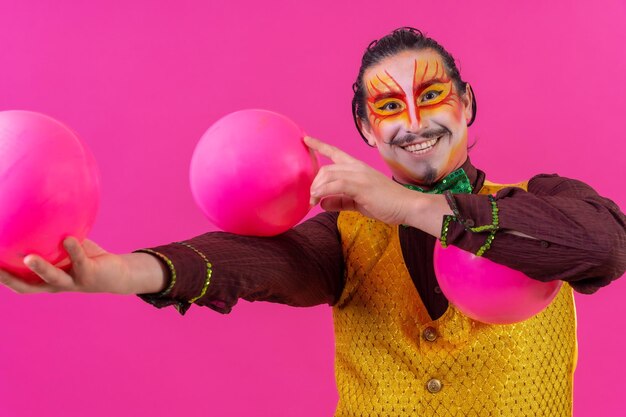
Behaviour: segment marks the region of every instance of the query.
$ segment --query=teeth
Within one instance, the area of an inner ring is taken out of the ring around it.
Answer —
[[[436,138],[431,140],[417,144],[415,144],[404,147],[405,150],[414,153],[423,153],[431,148],[435,145],[439,138]]]

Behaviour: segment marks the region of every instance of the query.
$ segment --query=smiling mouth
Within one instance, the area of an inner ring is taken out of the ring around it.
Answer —
[[[438,142],[444,135],[439,136],[439,137],[426,141],[419,143],[412,144],[402,147],[405,151],[409,152],[414,155],[419,155],[424,154],[428,152],[434,148]]]

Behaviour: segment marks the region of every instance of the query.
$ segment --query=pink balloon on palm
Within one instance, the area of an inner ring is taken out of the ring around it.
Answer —
[[[543,282],[533,279],[518,271],[463,250],[454,246],[442,247],[439,241],[437,241],[434,254],[435,273],[441,290],[451,303],[466,315],[478,321],[493,324],[510,324],[528,319],[539,313],[550,304],[560,289],[562,281]]]
[[[38,254],[54,265],[67,256],[62,247],[62,240],[70,235],[82,240],[87,236],[94,222],[99,202],[99,181],[96,163],[92,155],[70,129],[54,119],[39,113],[24,111],[2,111],[0,115],[0,267],[28,281],[40,280],[22,264],[26,254]]]
[[[222,230],[243,235],[270,236],[284,232],[300,221],[309,212],[310,187],[318,169],[317,159],[303,142],[304,131],[287,117],[270,111],[254,109],[232,113],[216,121],[201,138],[195,149],[190,166],[190,181],[192,193],[197,204],[208,218]]]

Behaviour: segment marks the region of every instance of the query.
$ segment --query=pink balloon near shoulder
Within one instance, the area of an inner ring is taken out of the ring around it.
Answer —
[[[437,241],[434,254],[435,273],[441,290],[451,303],[467,316],[481,322],[492,324],[510,324],[526,320],[539,313],[549,305],[561,288],[562,281],[542,282],[531,278],[520,272],[453,246],[444,247]]]
[[[28,254],[38,254],[54,265],[68,256],[62,247],[62,240],[70,235],[82,240],[86,237],[94,223],[99,203],[99,179],[95,160],[72,130],[54,119],[39,113],[24,111],[1,111],[0,116],[0,268],[11,272],[27,281],[40,281],[37,277],[23,265],[23,257]]]
[[[229,114],[215,122],[200,139],[193,154],[190,169],[190,182],[192,193],[197,204],[210,221],[225,231],[243,235],[270,236],[284,232],[298,223],[309,211],[310,187],[318,169],[317,159],[314,154],[303,142],[305,134],[301,128],[285,116],[266,110],[252,109],[239,111]]]

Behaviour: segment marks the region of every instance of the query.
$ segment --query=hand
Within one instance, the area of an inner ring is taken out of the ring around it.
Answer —
[[[123,256],[109,253],[90,240],[85,240],[82,244],[76,239],[71,237],[64,240],[63,245],[69,256],[57,265],[53,265],[37,255],[29,255],[24,258],[24,263],[43,280],[43,283],[28,283],[0,269],[0,282],[18,293],[35,293],[48,292],[53,293],[66,291],[89,292],[105,292],[121,294],[129,294],[133,292],[130,283],[131,276],[127,262]]]
[[[381,221],[388,224],[402,224],[406,222],[407,215],[415,201],[421,197],[417,193],[407,189],[381,173],[337,148],[310,137],[305,137],[304,141],[306,145],[332,160],[334,164],[321,167],[311,187],[311,204],[314,205],[321,201],[321,207],[328,211],[339,211],[346,210],[357,211],[367,216]]]

